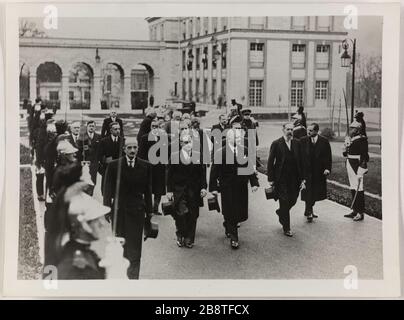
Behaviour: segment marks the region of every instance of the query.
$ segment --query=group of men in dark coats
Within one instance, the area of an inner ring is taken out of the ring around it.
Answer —
[[[268,181],[270,185],[274,187],[275,200],[279,200],[279,208],[276,212],[279,217],[279,221],[283,228],[284,234],[289,237],[293,236],[290,225],[290,210],[296,203],[300,190],[302,190],[302,200],[305,201],[305,212],[308,222],[312,222],[313,218],[319,217],[313,213],[313,207],[316,202],[326,199],[327,193],[326,177],[330,174],[332,165],[332,157],[330,144],[327,139],[319,135],[319,126],[315,123],[310,124],[307,129],[307,135],[299,139],[293,138],[294,126],[291,122],[283,125],[283,136],[272,143],[270,148],[267,171]]]

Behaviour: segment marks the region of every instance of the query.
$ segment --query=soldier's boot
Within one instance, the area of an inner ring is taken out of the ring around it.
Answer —
[[[344,215],[344,217],[349,218],[354,218],[357,214],[356,210],[355,209],[355,205],[354,203],[353,210],[351,213]],[[351,191],[352,199],[356,198],[355,197],[356,190],[352,189],[349,191]]]

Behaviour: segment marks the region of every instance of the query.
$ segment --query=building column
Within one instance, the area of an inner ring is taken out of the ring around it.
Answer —
[[[68,111],[69,109],[69,76],[67,75],[62,75],[62,92],[61,107],[61,111],[64,113]],[[69,74],[67,73],[62,73],[65,74]]]
[[[192,68],[191,74],[192,80],[192,85],[193,101],[196,101],[196,49],[194,46],[192,49],[192,55],[194,56]]]
[[[186,96],[186,100],[189,100],[190,96],[189,87],[189,71],[187,65],[187,61],[186,59],[186,63],[185,80],[185,88]]]
[[[102,91],[101,84],[101,71],[98,65],[95,69],[95,71],[93,81],[93,96],[91,102],[91,110],[98,111],[102,110],[101,109],[101,98],[102,94],[101,89]]]
[[[37,77],[35,73],[35,75],[31,75],[30,73],[29,79],[30,83],[29,94],[29,99],[31,100],[32,106],[35,102],[36,97],[37,99]]]
[[[207,81],[207,104],[212,104],[212,52],[213,52],[211,43],[209,43],[208,46],[208,63],[207,76],[208,74]]]
[[[130,73],[129,71],[129,77],[125,71],[124,81],[123,99],[120,112],[121,111],[130,111],[131,109],[131,78]]]
[[[315,103],[314,104],[315,72],[315,48],[314,43],[315,42],[311,41],[308,43],[307,50],[307,55],[306,59],[307,59],[306,75],[307,83],[305,84],[306,98],[305,96],[306,101],[305,106],[310,107],[314,107]]]

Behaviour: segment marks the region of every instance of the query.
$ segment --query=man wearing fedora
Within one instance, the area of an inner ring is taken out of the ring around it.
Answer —
[[[209,190],[216,197],[221,192],[221,203],[224,220],[225,235],[230,239],[230,244],[232,249],[237,249],[239,245],[238,228],[240,223],[248,219],[248,183],[250,183],[253,192],[257,191],[259,185],[257,176],[255,170],[255,151],[249,155],[248,150],[244,144],[244,131],[241,125],[242,118],[237,115],[230,120],[231,129],[227,130],[226,142],[224,147],[215,152],[210,175],[209,186]]]
[[[139,277],[142,243],[143,229],[149,227],[152,213],[152,167],[148,162],[137,157],[138,145],[136,138],[127,138],[125,141],[124,156],[109,163],[105,175],[105,181],[103,199],[104,204],[112,209],[112,223],[117,236],[125,238],[124,251],[124,256],[130,263],[128,270],[128,279],[138,279]]]
[[[301,189],[304,185],[302,178],[300,160],[300,145],[298,140],[293,138],[293,123],[287,123],[283,125],[283,136],[272,143],[270,149],[267,168],[268,183],[274,187],[275,196],[274,199],[279,201],[279,208],[276,213],[283,228],[284,234],[289,237],[293,236],[290,226],[290,210],[296,203],[299,193],[299,185]]]

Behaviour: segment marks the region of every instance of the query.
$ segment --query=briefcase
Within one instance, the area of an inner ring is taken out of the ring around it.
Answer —
[[[267,200],[272,199],[276,198],[275,197],[275,190],[274,186],[269,186],[271,187],[265,188],[265,192],[266,198]]]
[[[173,215],[174,213],[174,201],[170,200],[172,201],[169,201],[162,203],[162,210],[164,215]]]
[[[147,222],[147,220],[145,224],[144,236],[144,240],[146,240],[148,238],[153,238],[153,239],[157,238],[159,229],[158,226],[158,224],[150,221],[151,222]]]
[[[220,212],[220,208],[217,197],[213,196],[215,197],[212,197],[207,199],[209,211],[212,211],[217,210],[215,211]]]

